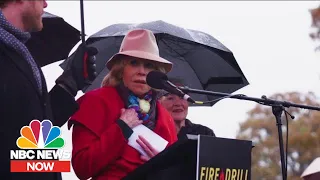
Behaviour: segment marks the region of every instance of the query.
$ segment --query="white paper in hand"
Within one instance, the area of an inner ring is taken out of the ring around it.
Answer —
[[[132,147],[139,151],[142,155],[147,156],[146,152],[143,149],[136,141],[138,139],[138,135],[139,135],[146,139],[151,145],[151,146],[159,152],[163,151],[167,145],[168,143],[168,141],[167,141],[157,134],[145,126],[143,125],[139,125],[133,128],[133,133],[128,140],[129,141],[128,144]]]

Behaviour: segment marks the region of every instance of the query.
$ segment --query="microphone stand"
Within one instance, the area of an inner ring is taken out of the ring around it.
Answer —
[[[281,116],[286,106],[287,108],[292,107],[294,107],[313,110],[317,110],[320,111],[320,107],[310,106],[298,104],[295,104],[290,102],[284,101],[280,101],[269,99],[268,99],[264,94],[260,100],[260,98],[256,98],[250,97],[243,95],[235,95],[224,93],[210,91],[194,89],[187,87],[177,87],[180,89],[184,92],[187,93],[191,93],[202,94],[221,97],[237,99],[244,100],[253,101],[263,105],[270,106],[272,107],[272,111],[274,115],[276,120],[276,124],[278,128],[278,134],[280,150],[281,167],[282,171],[282,176],[283,180],[287,180],[287,165],[284,159],[285,154],[283,145],[283,141]]]

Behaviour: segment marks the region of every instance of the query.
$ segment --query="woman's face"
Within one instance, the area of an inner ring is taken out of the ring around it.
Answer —
[[[188,112],[188,104],[187,100],[184,99],[179,97],[179,96],[171,94],[162,97],[160,101],[162,105],[166,108],[171,115],[174,120],[174,121],[178,121],[180,122],[186,119]]]
[[[123,57],[125,58],[124,60],[125,64],[123,72],[123,81],[124,85],[136,95],[138,96],[142,96],[148,92],[151,88],[151,87],[147,85],[146,81],[146,77],[149,72],[155,70],[155,63],[149,60],[147,60],[136,58],[128,57]]]

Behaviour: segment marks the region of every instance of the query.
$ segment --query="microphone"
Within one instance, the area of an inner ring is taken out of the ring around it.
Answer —
[[[188,102],[195,103],[195,102],[190,96],[186,94],[180,89],[171,82],[169,81],[167,75],[159,71],[152,71],[150,72],[149,72],[146,78],[146,81],[149,86],[156,89],[161,89],[165,90],[170,93],[174,94],[188,101]]]

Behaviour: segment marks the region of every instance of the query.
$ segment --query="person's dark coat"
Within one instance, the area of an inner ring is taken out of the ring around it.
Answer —
[[[215,137],[213,130],[205,126],[198,124],[192,123],[190,120],[186,119],[185,122],[185,126],[181,127],[181,128],[178,134],[178,138],[179,140],[182,139],[187,138],[186,134],[199,135],[204,135],[213,136]]]
[[[25,59],[24,59],[15,52],[11,50],[2,44],[0,44],[0,136],[1,140],[0,155],[0,179],[7,180],[18,180],[22,179],[27,180],[54,180],[62,178],[60,173],[10,173],[10,150],[19,149],[16,144],[17,139],[20,137],[20,129],[24,126],[28,126],[31,120],[36,119],[40,121],[47,119],[51,120],[54,126],[62,126],[75,111],[77,110],[78,106],[73,97],[61,87],[57,85],[48,93],[43,73],[41,71],[43,85],[42,89],[43,93],[41,95],[38,89],[31,68]]]

